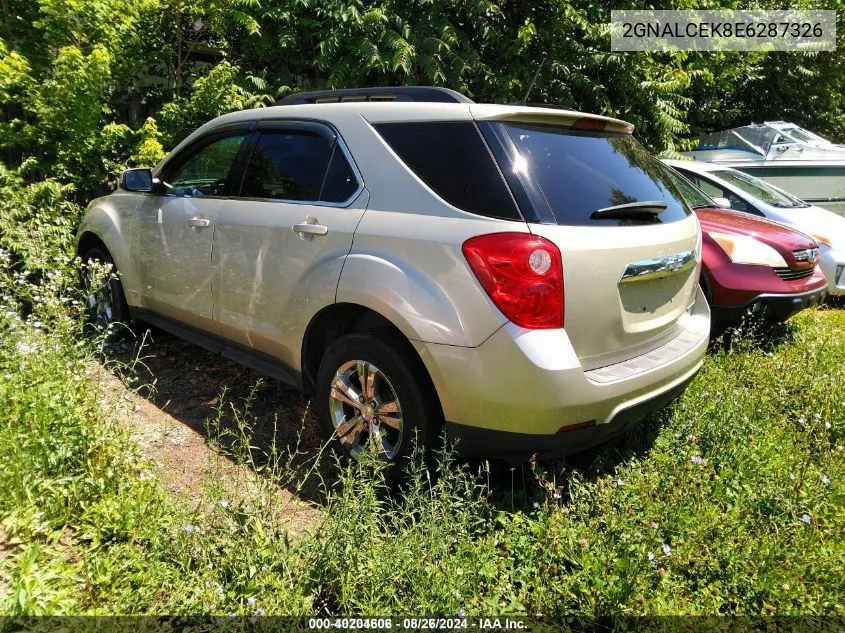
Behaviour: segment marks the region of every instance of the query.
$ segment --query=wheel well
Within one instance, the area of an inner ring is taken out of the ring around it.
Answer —
[[[303,340],[302,353],[302,387],[304,392],[314,395],[317,372],[323,356],[333,341],[345,334],[378,331],[391,334],[400,342],[410,361],[416,363],[421,376],[426,380],[432,396],[432,402],[437,408],[437,417],[442,423],[443,417],[442,403],[429,373],[418,353],[408,339],[395,325],[382,315],[368,308],[356,304],[340,303],[328,307],[319,312],[312,320],[307,329]]]
[[[349,333],[379,330],[390,330],[405,338],[398,329],[386,318],[372,310],[356,304],[340,303],[325,308],[314,317],[306,330],[302,350],[302,379],[304,392],[313,393],[320,361],[331,343],[339,337]]]
[[[107,247],[99,237],[93,233],[89,232],[86,232],[80,237],[77,248],[77,255],[82,256],[90,249],[96,247],[102,248],[105,252],[110,254]]]
[[[428,373],[415,349],[401,331],[384,316],[368,308],[356,304],[340,303],[325,308],[314,317],[306,330],[302,350],[302,383],[305,393],[313,393],[317,373],[321,359],[332,342],[343,335],[355,332],[387,331],[392,333],[403,342],[409,355],[417,361],[428,378]]]

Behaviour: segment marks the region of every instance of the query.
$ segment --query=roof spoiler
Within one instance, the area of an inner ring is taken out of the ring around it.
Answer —
[[[314,91],[304,92],[288,95],[275,102],[276,106],[289,105],[371,101],[376,102],[428,102],[451,103],[475,103],[471,99],[449,88],[424,86],[403,86],[401,87],[380,87],[358,88]]]

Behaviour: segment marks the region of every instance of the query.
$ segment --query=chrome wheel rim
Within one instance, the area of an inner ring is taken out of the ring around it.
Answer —
[[[382,459],[393,460],[398,453],[402,439],[403,422],[401,406],[395,390],[385,374],[374,364],[361,360],[354,360],[345,363],[337,370],[331,384],[329,399],[329,409],[335,432],[344,448],[357,460],[368,447],[376,451]]]
[[[97,323],[101,325],[108,325],[112,323],[114,310],[113,309],[114,304],[113,295],[111,284],[108,279],[103,282],[98,289],[93,290],[95,282],[93,274],[89,272],[86,275],[87,286],[91,291],[88,300],[89,308]]]

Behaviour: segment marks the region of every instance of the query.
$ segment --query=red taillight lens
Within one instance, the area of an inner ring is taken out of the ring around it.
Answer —
[[[506,317],[518,326],[530,329],[562,328],[564,324],[563,272],[560,251],[554,244],[545,238],[525,233],[497,233],[470,238],[463,245],[462,250],[474,274],[493,302]]]

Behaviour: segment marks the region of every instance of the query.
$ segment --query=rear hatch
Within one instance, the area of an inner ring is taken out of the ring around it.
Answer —
[[[700,252],[700,228],[697,220],[683,201],[669,171],[631,136],[631,127],[621,121],[546,110],[528,112],[522,109],[503,114],[480,110],[475,117],[529,223],[529,230],[554,242],[561,251],[564,274],[565,326],[575,351],[587,368],[617,362],[644,352],[644,348],[680,333],[678,322],[695,300]]]

